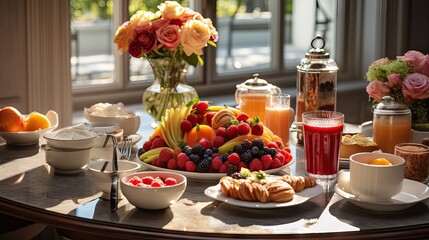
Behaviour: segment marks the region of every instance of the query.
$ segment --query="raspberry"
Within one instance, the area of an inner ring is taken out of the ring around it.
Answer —
[[[186,162],[190,160],[188,156],[184,153],[180,153],[177,157],[177,165],[179,169],[185,169],[186,165]]]
[[[282,153],[280,153],[280,152],[276,154],[274,158],[280,159],[279,160],[282,166],[283,164],[284,166],[285,158]]]
[[[254,135],[261,136],[263,134],[263,130],[264,130],[262,125],[260,124],[255,124],[257,125],[253,125],[251,131],[252,134]]]
[[[274,140],[274,141],[280,149],[281,148],[283,147],[283,144],[281,140]]]
[[[165,184],[164,183],[161,179],[157,178],[155,178],[150,185],[152,186],[150,187],[161,187]]]
[[[193,127],[193,125],[191,121],[184,119],[186,120],[182,120],[182,123],[181,121],[180,126],[182,133],[189,132]]]
[[[197,114],[197,122],[198,124],[202,124],[204,120],[204,115],[202,114]]]
[[[139,177],[135,176],[131,178],[131,180],[130,178],[128,182],[133,185],[135,186],[139,184],[140,183],[142,183],[142,181]]]
[[[198,118],[196,114],[190,114],[187,116],[187,120],[191,122],[193,127],[198,123]]]
[[[228,156],[228,161],[232,164],[236,165],[240,162],[240,158],[238,154],[237,153],[233,153]]]
[[[267,145],[268,148],[273,148],[277,150],[281,150],[280,149],[276,143],[274,142],[269,142]]]
[[[211,163],[211,167],[216,170],[220,169],[220,168],[223,164],[222,159],[219,157],[214,157]]]
[[[207,112],[205,115],[206,120],[207,124],[207,125],[211,126],[212,120],[215,114],[215,112]]]
[[[203,138],[199,140],[198,144],[202,146],[206,149],[210,149],[212,147],[210,141],[205,138]]]
[[[216,131],[216,136],[220,136],[224,138],[227,136],[227,132],[225,128],[223,127],[219,127]]]
[[[244,162],[240,161],[238,165],[237,166],[237,171],[240,171],[241,169],[241,168],[245,167],[243,168],[247,168],[247,164]]]
[[[238,135],[238,129],[237,125],[230,125],[227,129],[227,136],[229,139],[233,139],[234,138]]]
[[[177,180],[176,179],[171,177],[167,177],[164,182],[166,186],[170,186],[175,185],[177,184]]]
[[[260,160],[261,160],[262,166],[264,171],[265,170],[270,169],[271,165],[273,161],[271,155],[270,155],[266,154],[268,155],[263,155]]]
[[[191,172],[195,172],[196,170],[196,165],[195,163],[191,161],[187,161],[185,165],[186,171]]]
[[[221,136],[216,136],[213,141],[213,145],[214,147],[218,147],[222,146],[225,142],[224,138]]]
[[[143,148],[146,152],[147,151],[151,149],[152,142],[150,141],[146,141],[145,143],[144,141]]]
[[[150,185],[154,179],[152,176],[143,176],[145,177],[141,178],[141,182],[144,184]]]
[[[168,160],[167,164],[167,168],[170,169],[174,170],[177,169],[177,160],[173,158],[172,158]]]
[[[163,139],[158,137],[154,139],[151,145],[150,149],[158,148],[160,147],[164,147],[165,145],[165,143]]]
[[[283,164],[286,164],[290,162],[293,158],[293,156],[286,150],[284,149],[279,152],[284,156],[284,160]]]
[[[207,109],[209,106],[208,102],[204,101],[201,101],[193,105],[193,108],[196,109],[199,114],[205,114]]]
[[[282,166],[282,165],[279,159],[277,158],[275,158],[272,163],[271,166],[272,169],[278,168]]]
[[[240,122],[245,121],[249,119],[249,116],[248,115],[244,113],[240,113],[237,117],[237,120]]]
[[[258,171],[263,169],[263,168],[262,164],[260,160],[256,158],[255,158],[250,162],[249,166],[249,170],[253,172],[254,171]]]
[[[284,150],[288,152],[289,153],[291,153],[291,151],[290,147],[285,147],[281,150]]]
[[[238,134],[243,135],[245,135],[249,133],[250,132],[250,128],[249,124],[245,122],[241,122],[237,127],[238,131]]]
[[[159,154],[159,161],[164,162],[168,162],[172,157],[173,159],[173,154],[169,148],[164,148],[164,150],[163,148]]]
[[[222,164],[218,171],[220,172],[218,173],[226,173],[227,171],[227,165],[226,164]]]

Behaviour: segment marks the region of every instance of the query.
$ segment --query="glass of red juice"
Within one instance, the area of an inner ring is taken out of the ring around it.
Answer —
[[[317,111],[304,112],[302,115],[305,153],[306,157],[306,168],[308,175],[316,178],[318,183],[322,186],[324,190],[328,192],[333,190],[333,186],[337,180],[337,175],[339,167],[339,150],[341,142],[344,120],[344,116],[342,113],[331,111]]]

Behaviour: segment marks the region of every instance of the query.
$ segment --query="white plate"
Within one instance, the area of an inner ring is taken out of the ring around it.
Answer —
[[[226,197],[222,192],[218,183],[217,185],[209,187],[204,191],[205,195],[212,199],[224,202],[230,205],[242,207],[246,208],[267,209],[288,207],[297,205],[301,204],[323,192],[322,186],[318,185],[311,188],[307,188],[300,192],[296,193],[291,201],[283,203],[279,203],[269,202],[268,203],[252,202],[238,200],[230,197]]]
[[[224,173],[208,173],[192,172],[177,170],[173,170],[165,168],[157,167],[150,164],[148,164],[140,160],[142,164],[142,166],[147,168],[151,170],[164,171],[168,171],[178,173],[183,175],[187,177],[188,178],[194,179],[211,180],[218,180],[227,175]],[[268,174],[272,174],[277,173],[284,169],[290,165],[294,162],[294,157],[289,163],[285,165],[278,168],[268,170],[264,170],[264,172]]]
[[[392,211],[398,211],[406,209],[410,207],[419,202],[429,198],[429,187],[426,185],[412,180],[404,179],[402,189],[400,193],[392,197],[390,201],[386,202],[369,202],[363,201],[357,198],[352,194],[345,191],[338,187],[338,183],[334,188],[335,192],[344,198],[348,199],[351,203],[359,207],[370,210],[387,212]]]
[[[58,125],[58,114],[54,111],[50,110],[45,115],[48,119],[50,121],[51,127],[46,129],[32,131],[10,132],[0,132],[0,137],[1,137],[5,140],[7,144],[16,145],[31,145],[39,143],[39,139],[45,134],[50,132],[56,129]]]

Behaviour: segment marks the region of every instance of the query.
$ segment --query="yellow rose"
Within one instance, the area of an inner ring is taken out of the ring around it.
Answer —
[[[138,10],[130,19],[131,25],[134,27],[145,23],[150,22],[155,19],[159,17],[155,13],[146,11],[144,11]]]
[[[183,26],[181,34],[181,43],[183,47],[184,53],[188,56],[192,55],[192,53],[199,55],[203,54],[202,48],[206,46],[210,38],[210,30],[208,25],[204,22],[200,20],[188,20]]]
[[[115,34],[114,43],[116,43],[120,52],[124,52],[128,51],[129,44],[134,40],[135,36],[135,32],[130,24],[130,23],[131,22],[127,21],[118,28]]]
[[[178,3],[175,1],[166,1],[163,3],[161,3],[158,7],[162,13],[162,17],[166,19],[180,19],[182,15],[184,15],[186,11],[186,9]]]

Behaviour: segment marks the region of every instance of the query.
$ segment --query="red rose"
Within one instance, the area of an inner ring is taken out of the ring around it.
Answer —
[[[134,57],[138,58],[142,57],[142,47],[139,41],[137,40],[135,40],[129,45],[128,50],[129,54],[133,56]]]

